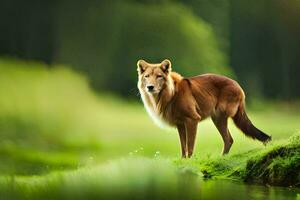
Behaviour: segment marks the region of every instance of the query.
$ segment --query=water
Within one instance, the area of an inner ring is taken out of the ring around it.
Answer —
[[[271,187],[259,185],[254,185],[246,184],[242,182],[222,181],[209,180],[207,181],[201,181],[199,188],[199,199],[212,200],[222,199],[227,200],[286,200],[300,200],[300,188],[275,187]]]

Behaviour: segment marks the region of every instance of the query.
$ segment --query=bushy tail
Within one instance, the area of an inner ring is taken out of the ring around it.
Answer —
[[[233,118],[233,120],[235,124],[245,135],[254,139],[256,139],[264,143],[265,144],[270,141],[271,141],[271,137],[255,127],[249,119],[245,111],[244,106],[244,102],[240,102],[242,103],[240,104],[237,112]]]

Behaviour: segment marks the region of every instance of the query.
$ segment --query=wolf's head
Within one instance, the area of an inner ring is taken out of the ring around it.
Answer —
[[[163,90],[170,85],[170,81],[172,80],[170,75],[171,73],[171,62],[166,59],[160,63],[154,64],[147,63],[147,62],[143,60],[139,60],[137,63],[137,69],[139,78],[138,85],[139,90],[141,90],[148,93],[149,94],[156,95],[160,93]]]

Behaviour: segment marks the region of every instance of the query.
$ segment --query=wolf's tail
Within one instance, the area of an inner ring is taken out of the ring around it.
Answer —
[[[265,144],[271,141],[271,137],[260,130],[254,126],[248,117],[245,111],[244,104],[244,102],[241,102],[239,106],[238,110],[234,117],[232,117],[235,124],[245,135],[254,139],[256,139],[264,143]]]

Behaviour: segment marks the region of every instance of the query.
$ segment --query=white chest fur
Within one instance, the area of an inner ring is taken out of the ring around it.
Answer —
[[[160,114],[157,109],[157,105],[155,99],[152,95],[146,94],[143,92],[142,94],[141,92],[141,97],[144,104],[144,106],[149,115],[156,125],[157,125],[162,128],[163,128],[167,127],[167,123],[165,122]]]

